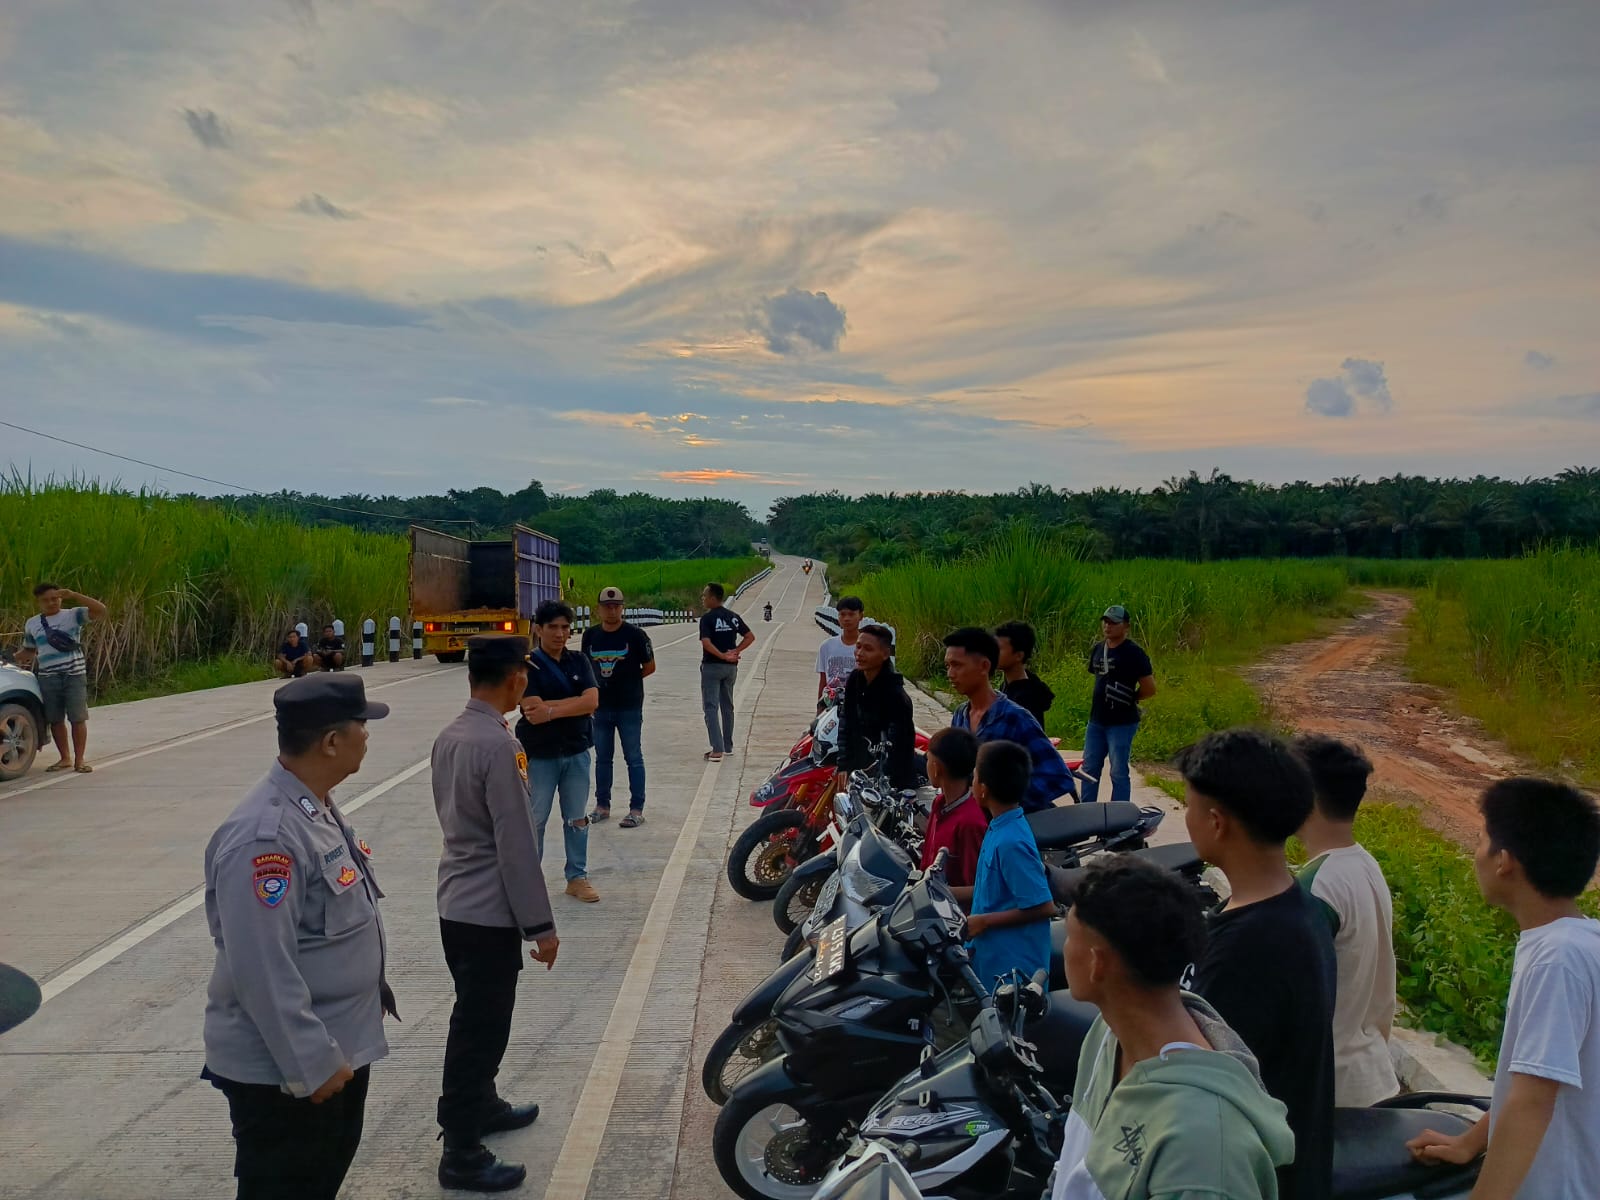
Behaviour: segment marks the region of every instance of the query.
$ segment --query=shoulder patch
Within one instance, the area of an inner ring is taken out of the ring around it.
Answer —
[[[292,875],[293,860],[287,854],[277,853],[258,855],[252,859],[254,891],[259,902],[269,908],[276,908],[288,894]]]
[[[309,796],[301,796],[297,801],[298,805],[308,818],[315,820],[318,815],[318,806]]]
[[[519,747],[516,751],[516,762],[519,773],[524,782],[528,782],[528,762],[526,752]]]

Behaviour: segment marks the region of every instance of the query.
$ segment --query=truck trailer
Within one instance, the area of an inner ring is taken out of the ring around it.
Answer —
[[[532,619],[539,603],[562,598],[558,540],[519,524],[510,540],[471,541],[418,526],[410,528],[410,608],[412,620],[423,625],[423,649],[443,663],[458,663],[465,659],[468,638],[478,633],[513,632],[532,637]]]

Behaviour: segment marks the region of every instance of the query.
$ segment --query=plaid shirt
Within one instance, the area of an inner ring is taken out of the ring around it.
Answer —
[[[997,694],[994,703],[985,714],[979,728],[973,729],[969,723],[970,703],[963,703],[954,713],[951,724],[974,734],[980,744],[1000,740],[1013,741],[1029,751],[1033,768],[1023,806],[1025,813],[1051,807],[1058,796],[1076,795],[1072,777],[1058,750],[1050,741],[1033,715],[1003,694]]]

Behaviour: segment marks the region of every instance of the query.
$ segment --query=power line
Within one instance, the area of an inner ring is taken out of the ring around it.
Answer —
[[[110,451],[26,427],[10,421],[0,420],[0,425],[55,442],[167,473],[270,499],[275,495],[252,487],[215,479]],[[297,502],[308,506],[337,512],[403,521],[420,521],[432,524],[452,524],[471,525],[477,523],[471,519],[416,517],[358,509],[335,505],[300,497]]]

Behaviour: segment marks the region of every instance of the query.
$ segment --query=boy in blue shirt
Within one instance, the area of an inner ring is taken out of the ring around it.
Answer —
[[[1049,967],[1051,948],[1049,922],[1057,914],[1041,858],[1022,806],[1029,784],[1031,761],[1028,750],[1012,741],[997,740],[980,746],[972,794],[991,817],[979,858],[968,918],[969,948],[975,973],[986,987],[994,988],[996,977],[1018,970],[1026,977]]]

